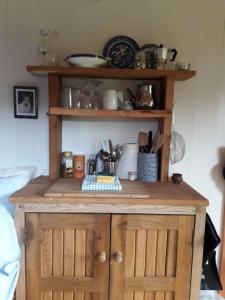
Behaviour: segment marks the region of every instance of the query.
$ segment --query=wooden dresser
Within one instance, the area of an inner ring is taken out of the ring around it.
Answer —
[[[22,250],[21,270],[18,285],[16,291],[16,300],[163,300],[198,300],[200,284],[202,256],[205,222],[205,213],[208,201],[185,183],[175,184],[168,182],[149,183],[122,181],[123,192],[81,192],[81,182],[70,179],[49,180],[48,177],[41,177],[34,180],[11,197],[11,201],[16,205],[15,221]]]

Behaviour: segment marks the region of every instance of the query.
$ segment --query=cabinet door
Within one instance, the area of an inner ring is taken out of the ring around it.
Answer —
[[[26,215],[26,224],[29,233],[28,242],[26,249],[26,268],[27,300],[105,300],[108,298],[109,258],[110,216],[102,215],[56,214],[41,214],[34,213]]]
[[[112,217],[112,223],[111,234],[112,238],[111,245],[111,285],[110,300],[188,300],[190,293],[191,265],[192,257],[192,240],[194,224],[194,216],[173,216],[141,215],[116,215]]]

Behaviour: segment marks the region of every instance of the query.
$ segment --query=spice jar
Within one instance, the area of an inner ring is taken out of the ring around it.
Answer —
[[[85,155],[74,155],[73,158],[74,177],[74,178],[79,179],[83,179],[85,174]]]
[[[134,171],[130,171],[132,172],[128,172],[128,179],[132,181],[134,181],[136,178],[136,172]]]
[[[62,152],[61,157],[61,176],[65,178],[72,177],[73,177],[73,156],[72,152],[68,151],[64,151],[66,152]]]

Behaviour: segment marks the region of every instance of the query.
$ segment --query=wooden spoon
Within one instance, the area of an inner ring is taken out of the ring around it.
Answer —
[[[155,146],[157,140],[160,134],[160,131],[157,131],[154,137],[152,142],[152,146],[150,150],[150,153],[153,153],[153,150]]]
[[[138,142],[139,146],[144,146],[148,145],[148,134],[144,132],[139,132],[138,137]]]
[[[160,148],[161,148],[165,141],[165,136],[162,134],[160,134],[157,139],[153,149],[153,153],[157,153]]]

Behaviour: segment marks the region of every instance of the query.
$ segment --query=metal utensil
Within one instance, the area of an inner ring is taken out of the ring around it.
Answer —
[[[113,147],[112,142],[109,138],[109,148],[110,156],[112,156],[113,151]]]
[[[108,160],[110,157],[110,153],[107,152],[101,149],[100,152],[100,158],[103,160]]]

